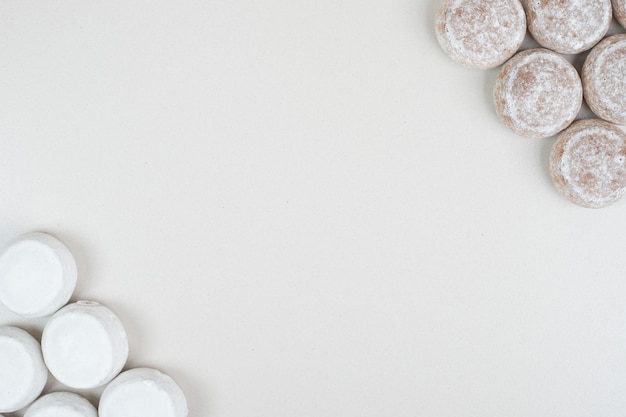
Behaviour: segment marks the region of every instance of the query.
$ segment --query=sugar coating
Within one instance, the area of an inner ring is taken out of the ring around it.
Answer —
[[[576,122],[572,126],[562,133],[552,149],[550,160],[550,170],[553,182],[561,194],[570,201],[583,207],[592,208],[601,208],[609,205],[620,199],[626,190],[626,135],[616,126],[602,120],[589,119]]]
[[[538,48],[519,52],[505,64],[496,79],[493,96],[496,112],[505,125],[520,135],[533,138],[540,138],[552,136],[569,126],[580,110],[583,96],[581,80],[575,68],[561,56],[549,50]]]
[[[100,417],[141,417],[145,416],[156,417],[186,417],[188,413],[187,402],[181,389],[171,377],[157,370],[149,368],[135,368],[122,373],[111,382],[104,390],[101,397],[98,410]]]
[[[43,360],[39,343],[27,332],[19,328],[11,326],[1,326],[0,331],[0,412],[14,412],[28,405],[40,395],[47,381],[48,373]]]
[[[98,417],[96,408],[86,399],[78,394],[67,392],[54,392],[41,397],[31,404],[25,412],[24,417]]]
[[[607,37],[591,50],[583,66],[582,75],[585,99],[591,110],[597,115],[606,120],[620,124],[626,124],[626,67],[626,33]]]
[[[617,21],[624,27],[626,27],[626,0],[612,0],[613,12],[613,14]]]
[[[509,58],[518,50],[524,39],[526,31],[526,18],[523,8],[518,0],[445,0],[440,3],[436,16],[436,36],[444,52],[457,61],[471,68],[487,69],[499,66]]]
[[[79,301],[63,308],[53,315],[44,327],[41,345],[45,362],[52,374],[61,382],[69,387],[83,389],[91,389],[104,385],[110,381],[120,372],[127,360],[129,351],[127,336],[122,324],[116,315],[108,308],[98,303],[91,301]]]
[[[524,5],[527,17],[529,31],[539,44],[556,52],[567,54],[575,54],[589,49],[601,40],[608,30],[611,22],[612,14],[611,0],[525,0]]]
[[[53,313],[68,302],[74,290],[77,279],[77,271],[76,264],[72,255],[65,245],[52,236],[44,233],[31,233],[18,238],[6,247],[0,256],[0,301],[9,309],[17,314],[27,317],[43,317]]]

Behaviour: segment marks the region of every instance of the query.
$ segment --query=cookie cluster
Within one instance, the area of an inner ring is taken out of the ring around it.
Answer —
[[[626,34],[606,36],[613,17],[626,28],[626,0],[442,0],[436,14],[435,32],[442,49],[454,60],[470,68],[489,69],[500,67],[493,90],[494,107],[498,116],[506,126],[519,135],[531,138],[546,138],[559,135],[550,157],[550,172],[557,190],[570,201],[582,207],[599,208],[615,203],[626,191],[626,135],[618,125],[626,125]],[[579,73],[563,55],[581,54],[589,52]],[[520,51],[527,32],[541,47]],[[576,121],[584,102],[597,117]]]
[[[41,341],[22,328],[10,325],[0,326],[0,413],[9,413],[24,410],[24,417],[54,417],[58,416],[79,417],[186,417],[188,412],[184,393],[171,377],[153,368],[133,368],[124,370],[129,354],[127,334],[121,321],[113,311],[95,301],[83,300],[68,304],[73,294],[77,280],[76,262],[67,247],[53,236],[43,233],[31,233],[14,239],[0,254],[0,302],[17,315],[27,318],[46,318]],[[68,388],[52,392],[44,392],[49,379],[53,379]],[[97,407],[80,394],[100,392],[103,387]]]

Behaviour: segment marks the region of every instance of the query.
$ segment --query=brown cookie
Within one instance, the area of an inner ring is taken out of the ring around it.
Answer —
[[[620,124],[626,124],[626,34],[621,34],[608,37],[594,47],[586,59],[582,71],[582,76],[585,100],[592,111],[597,115],[605,120]]]
[[[613,14],[616,19],[622,26],[626,27],[626,0],[612,0],[613,10]]]
[[[552,136],[569,126],[578,114],[582,104],[582,87],[580,77],[572,65],[560,55],[547,49],[538,48],[520,52],[508,61],[502,68],[496,79],[493,96],[496,112],[505,125],[520,135],[533,138],[542,138]]]
[[[527,16],[529,31],[539,44],[556,52],[567,54],[573,54],[582,52],[591,48],[604,37],[610,25],[612,16],[612,9],[611,0],[525,0],[524,5]]]
[[[526,19],[524,11],[519,0],[443,0],[440,4],[436,16],[436,36],[444,52],[457,62],[472,68],[487,69],[499,66],[509,58],[518,50],[524,39],[526,31]]]
[[[560,193],[568,200],[583,207],[592,208],[599,208],[607,206],[618,200],[626,190],[626,134],[616,126],[604,121],[595,119],[580,120],[563,132],[553,147],[550,159],[550,170],[553,182]]]

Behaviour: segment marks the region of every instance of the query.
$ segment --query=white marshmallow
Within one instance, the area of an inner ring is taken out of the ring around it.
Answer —
[[[0,332],[0,412],[13,412],[27,406],[40,395],[47,381],[48,373],[43,360],[40,346],[36,339],[27,332],[19,328],[11,326],[1,326]]]
[[[19,237],[6,247],[0,257],[0,301],[9,309],[19,315],[27,317],[42,317],[52,314],[68,302],[75,288],[77,279],[77,268],[74,258],[66,246],[54,237],[44,233],[31,233]]]
[[[111,382],[105,389],[101,397],[98,410],[100,417],[140,417],[144,416],[157,417],[186,417],[188,412],[187,404],[184,394],[181,389],[171,377],[157,370],[149,368],[135,368],[122,373]]]
[[[24,414],[24,417],[97,417],[97,410],[87,399],[77,394],[69,392],[54,392],[41,397],[31,404]]]
[[[44,360],[50,371],[60,382],[72,388],[85,389],[91,389],[104,385],[113,379],[122,369],[128,357],[129,350],[127,336],[122,324],[118,317],[109,308],[92,301],[77,301],[79,302],[67,305],[52,316],[44,327],[42,338],[42,348]]]

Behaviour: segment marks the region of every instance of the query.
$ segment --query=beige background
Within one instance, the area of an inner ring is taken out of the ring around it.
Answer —
[[[626,411],[626,201],[598,211],[579,208],[560,198],[549,178],[546,162],[554,139],[530,140],[513,135],[495,116],[490,93],[497,71],[475,71],[458,66],[441,52],[432,29],[436,0],[149,0],[112,0],[107,2],[10,0],[0,4],[0,244],[28,230],[49,231],[66,243],[78,259],[80,279],[74,299],[94,299],[114,309],[127,327],[131,345],[130,366],[154,366],[172,375],[187,392],[191,416],[240,417],[393,417],[616,416]],[[0,307],[0,323],[22,324],[36,332],[42,323],[24,323]]]

